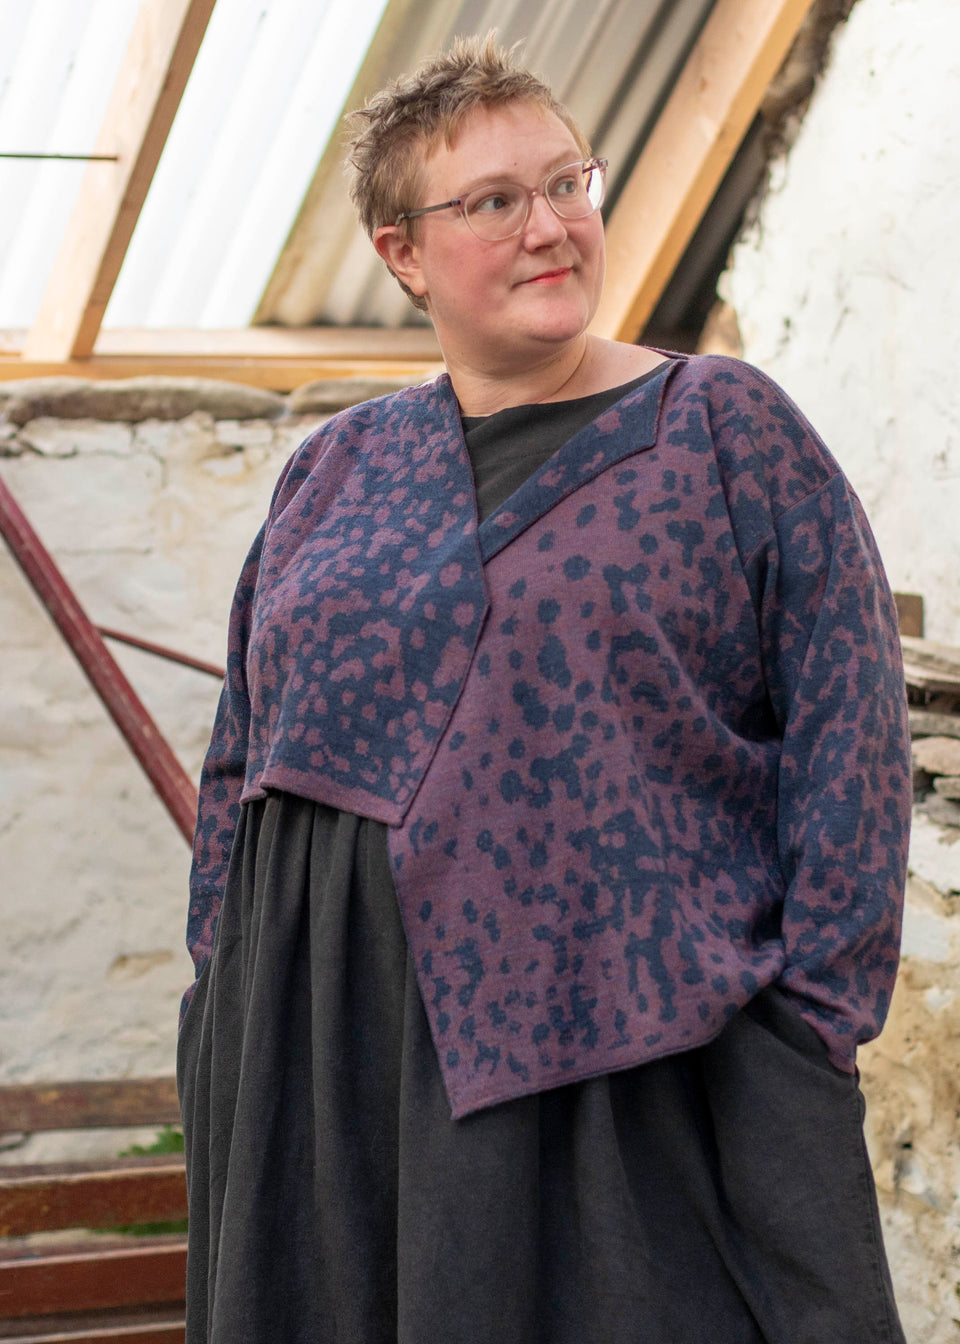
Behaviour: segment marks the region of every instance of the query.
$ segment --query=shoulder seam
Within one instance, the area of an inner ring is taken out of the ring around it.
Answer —
[[[775,525],[786,518],[792,511],[807,504],[825,490],[831,488],[838,479],[843,480],[842,473],[838,469],[832,473],[830,477],[819,486],[812,490],[801,499],[796,501],[772,517]],[[743,562],[743,569],[746,570],[758,553],[776,534],[774,529],[755,545]]]

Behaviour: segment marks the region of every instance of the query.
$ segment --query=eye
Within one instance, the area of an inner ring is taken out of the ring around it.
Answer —
[[[568,199],[576,196],[582,192],[584,186],[582,170],[575,173],[567,172],[552,180],[549,185],[549,192],[552,199]]]
[[[505,185],[500,185],[480,189],[468,197],[465,203],[469,215],[490,215],[509,211],[516,208],[520,199],[520,193],[515,189]]]

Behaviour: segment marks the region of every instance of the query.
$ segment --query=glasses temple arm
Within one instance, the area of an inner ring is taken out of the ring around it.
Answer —
[[[426,214],[461,205],[462,198],[455,198],[443,203],[410,211],[405,211],[398,215],[395,221],[395,226],[400,224],[403,220],[417,218]]]

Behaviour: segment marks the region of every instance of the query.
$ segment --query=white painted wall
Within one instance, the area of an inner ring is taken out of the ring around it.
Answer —
[[[172,1074],[179,998],[193,974],[183,944],[189,855],[187,846],[4,545],[0,544],[0,907],[3,935],[0,957],[0,1082]],[[199,412],[180,422],[125,424],[34,419],[20,430],[0,424],[0,472],[94,621],[223,664],[227,612],[239,567],[264,514],[281,464],[306,432],[304,422],[217,422]],[[195,780],[208,740],[220,683],[194,671],[111,645],[134,687]]]
[[[787,159],[777,165],[756,225],[736,248],[721,288],[740,319],[745,357],[775,377],[811,417],[858,490],[873,524],[894,589],[924,594],[927,637],[960,645],[960,265],[956,259],[960,219],[960,4],[955,0],[859,0],[836,39],[830,64]]]

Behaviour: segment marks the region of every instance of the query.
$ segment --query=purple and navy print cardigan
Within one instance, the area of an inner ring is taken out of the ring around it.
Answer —
[[[761,988],[776,981],[823,1039],[836,1066],[852,1072],[857,1044],[881,1030],[896,972],[911,800],[908,733],[895,611],[863,509],[829,452],[784,393],[754,368],[723,357],[678,358],[580,431],[478,527],[470,465],[449,377],[348,409],[310,436],[287,465],[240,579],[230,623],[228,671],[202,780],[187,937],[199,976],[209,960],[239,806],[275,788],[387,822],[397,896],[454,1117],[512,1097],[644,1062],[706,1042]]]

